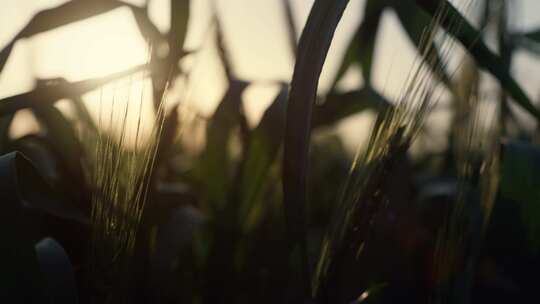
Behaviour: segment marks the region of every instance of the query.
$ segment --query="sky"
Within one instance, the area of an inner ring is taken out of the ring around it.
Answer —
[[[146,61],[148,51],[137,32],[133,17],[127,9],[121,8],[105,14],[18,42],[0,78],[0,98],[31,90],[36,78],[64,77],[70,81],[106,75]],[[294,60],[288,44],[286,23],[280,0],[217,0],[217,6],[224,29],[227,48],[232,55],[232,63],[237,76],[255,83],[245,92],[245,103],[250,123],[255,125],[279,88],[273,81],[289,81],[293,72]],[[226,84],[208,30],[210,22],[210,0],[193,0],[189,32],[185,48],[200,50],[183,64],[194,68],[189,92],[185,97],[191,105],[206,116],[211,115],[224,92]],[[383,19],[382,34],[377,41],[373,80],[374,87],[390,98],[396,97],[414,60],[414,51],[399,27],[393,13],[387,13]],[[349,40],[361,20],[364,0],[351,0],[334,38],[320,81],[320,93],[324,94],[328,90]],[[30,19],[39,10],[60,4],[66,0],[3,0],[0,16],[0,47],[4,46]],[[116,99],[145,99],[145,109],[150,109],[149,81],[142,80],[142,75],[136,75],[120,84],[113,84],[101,91],[87,94],[84,98],[94,116],[100,111],[96,101],[101,98],[104,105],[110,105],[114,95],[124,97]],[[540,61],[533,56],[521,52],[516,58],[513,74],[523,86],[530,97],[536,100],[540,97]],[[532,29],[540,25],[540,0],[513,0],[514,14],[511,20],[515,30]],[[371,119],[370,114],[360,114],[340,124],[337,128],[343,136],[348,147],[355,147],[366,137],[366,125]],[[167,31],[168,23],[169,0],[150,0],[150,17],[161,31]],[[313,0],[292,0],[297,29],[301,29],[308,15]],[[16,128],[11,134],[19,136],[36,128],[27,114],[22,113]],[[345,88],[352,88],[363,82],[359,70],[351,70],[341,85]],[[434,118],[441,121],[448,120],[444,113]],[[488,99],[495,95],[488,86],[486,95]],[[144,1],[128,1],[139,6]]]

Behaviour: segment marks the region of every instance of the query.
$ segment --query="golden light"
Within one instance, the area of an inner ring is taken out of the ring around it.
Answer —
[[[75,81],[104,76],[129,69],[131,67],[148,62],[148,47],[139,32],[131,11],[127,8],[118,8],[110,12],[81,21],[40,34],[25,41],[14,50],[13,55],[25,50],[27,67],[15,69],[17,65],[17,58],[13,58],[12,67],[8,66],[4,72],[16,79],[26,79],[26,84],[21,91],[31,90],[28,84],[36,79],[46,79],[62,77],[70,81]],[[117,121],[122,119],[122,114],[127,108],[127,137],[133,139],[139,115],[143,119],[142,135],[147,134],[151,126],[152,105],[152,92],[149,78],[140,73],[111,83],[100,89],[81,96],[96,123],[109,130],[117,129]],[[37,125],[29,114],[24,112],[17,115],[10,134],[18,137],[37,130]],[[109,113],[116,113],[115,118],[111,121]]]

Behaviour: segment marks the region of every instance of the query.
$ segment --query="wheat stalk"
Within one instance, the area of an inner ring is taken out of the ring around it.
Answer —
[[[422,36],[420,47],[421,51],[409,73],[395,106],[378,117],[373,130],[364,156],[360,157],[359,149],[356,155],[340,203],[329,230],[323,241],[322,249],[313,284],[313,288],[316,298],[330,300],[334,297],[336,286],[340,270],[342,261],[347,256],[360,256],[370,235],[373,224],[380,210],[389,204],[387,195],[388,190],[385,181],[399,161],[403,160],[408,149],[422,128],[430,111],[441,97],[442,91],[434,76],[447,68],[446,62],[455,47],[455,42],[447,33],[442,33],[441,50],[442,63],[437,61],[437,50],[433,46],[439,35],[442,22],[447,19],[447,7],[443,3]],[[460,23],[454,22],[450,25],[450,31],[459,30]]]
[[[91,212],[92,231],[88,261],[88,279],[94,301],[99,303],[128,302],[129,270],[137,235],[148,193],[159,141],[163,125],[163,101],[156,112],[152,122],[152,128],[148,140],[144,140],[142,131],[145,123],[143,115],[144,88],[138,101],[128,96],[123,108],[116,110],[118,101],[115,87],[112,99],[110,113],[103,111],[103,89],[99,98],[98,129],[102,130],[106,123],[116,128],[117,136],[113,136],[102,131],[91,134],[82,139],[90,159],[87,165],[87,174],[92,185]],[[133,110],[137,111],[137,122],[132,146],[128,149],[128,113]],[[130,92],[134,78],[130,78],[129,90]],[[144,82],[144,73],[139,81]],[[163,97],[167,94],[166,88]]]

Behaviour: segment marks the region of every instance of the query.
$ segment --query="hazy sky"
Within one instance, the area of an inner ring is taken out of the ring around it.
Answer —
[[[138,36],[132,16],[127,9],[118,9],[109,13],[22,41],[17,44],[0,78],[0,98],[32,89],[35,78],[64,77],[70,80],[77,80],[109,74],[146,61],[147,53],[143,40]],[[267,85],[266,80],[290,80],[294,63],[288,43],[284,16],[280,0],[220,0],[217,5],[224,25],[226,44],[233,57],[233,65],[239,77],[256,82],[246,93],[246,104],[251,122],[255,123],[277,90],[277,86]],[[192,19],[186,47],[201,49],[200,53],[187,62],[195,67],[191,90],[189,96],[190,101],[206,115],[211,114],[223,92],[225,83],[212,46],[212,37],[208,33],[210,0],[192,0]],[[394,15],[390,13],[385,16],[383,23],[383,34],[377,43],[374,77],[374,86],[390,97],[395,97],[414,58],[414,53],[409,43],[397,25]],[[0,46],[4,46],[29,20],[35,12],[65,2],[65,0],[3,0],[0,16]],[[339,26],[324,69],[320,84],[321,92],[327,90],[350,37],[361,19],[364,0],[351,0],[342,21]],[[540,64],[536,57],[520,54],[517,58],[513,73],[535,101],[540,94]],[[512,19],[517,29],[531,29],[540,24],[540,0],[512,0],[516,12]],[[168,25],[169,0],[151,0],[151,17],[161,30],[166,30]],[[300,29],[307,17],[312,0],[292,0],[297,25]],[[363,124],[362,119],[354,118],[346,124],[348,142],[355,143],[360,132],[350,132]],[[138,94],[149,89],[147,81],[142,83],[136,77],[131,91],[122,94]],[[362,81],[359,71],[351,71],[345,81],[344,86],[354,86]],[[96,92],[85,97],[89,104],[95,104]],[[139,4],[144,1],[127,1]]]

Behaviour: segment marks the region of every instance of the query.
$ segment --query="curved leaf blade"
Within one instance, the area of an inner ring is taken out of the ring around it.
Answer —
[[[67,254],[62,246],[55,240],[51,238],[45,238],[35,245],[36,254],[40,265],[40,268],[45,278],[47,289],[47,294],[53,303],[64,304],[74,304],[78,303],[77,289],[72,265]]]
[[[306,197],[309,147],[311,128],[311,117],[315,102],[319,79],[335,30],[348,3],[347,0],[328,1],[324,0],[317,0],[313,5],[300,39],[287,107],[286,126],[284,145],[283,176],[283,184],[285,217],[289,236],[293,244],[293,251],[300,260],[302,268],[300,275],[304,285],[304,295],[307,299],[311,294],[309,265],[307,249],[306,230]]]
[[[44,213],[68,219],[84,221],[79,211],[71,208],[65,202],[62,197],[52,190],[29,161],[21,153],[13,152],[0,157],[0,193],[2,193],[2,200],[0,216],[2,245],[0,249],[0,267],[2,271],[0,275],[0,300],[15,299],[22,303],[40,303],[51,296],[45,289],[45,281],[40,268],[38,256],[32,238],[34,232],[36,219],[33,215],[37,213]]]
[[[2,242],[0,249],[0,267],[2,271],[0,275],[0,300],[8,302],[13,299],[17,299],[21,302],[36,303],[44,300],[43,279],[39,270],[39,266],[31,238],[30,226],[26,217],[23,209],[25,204],[21,195],[25,191],[21,191],[21,182],[25,183],[26,179],[21,179],[20,174],[25,174],[28,169],[24,169],[26,160],[19,153],[11,153],[0,157],[0,193],[2,193],[2,200],[0,216],[0,222],[2,226],[0,230],[0,235]]]

